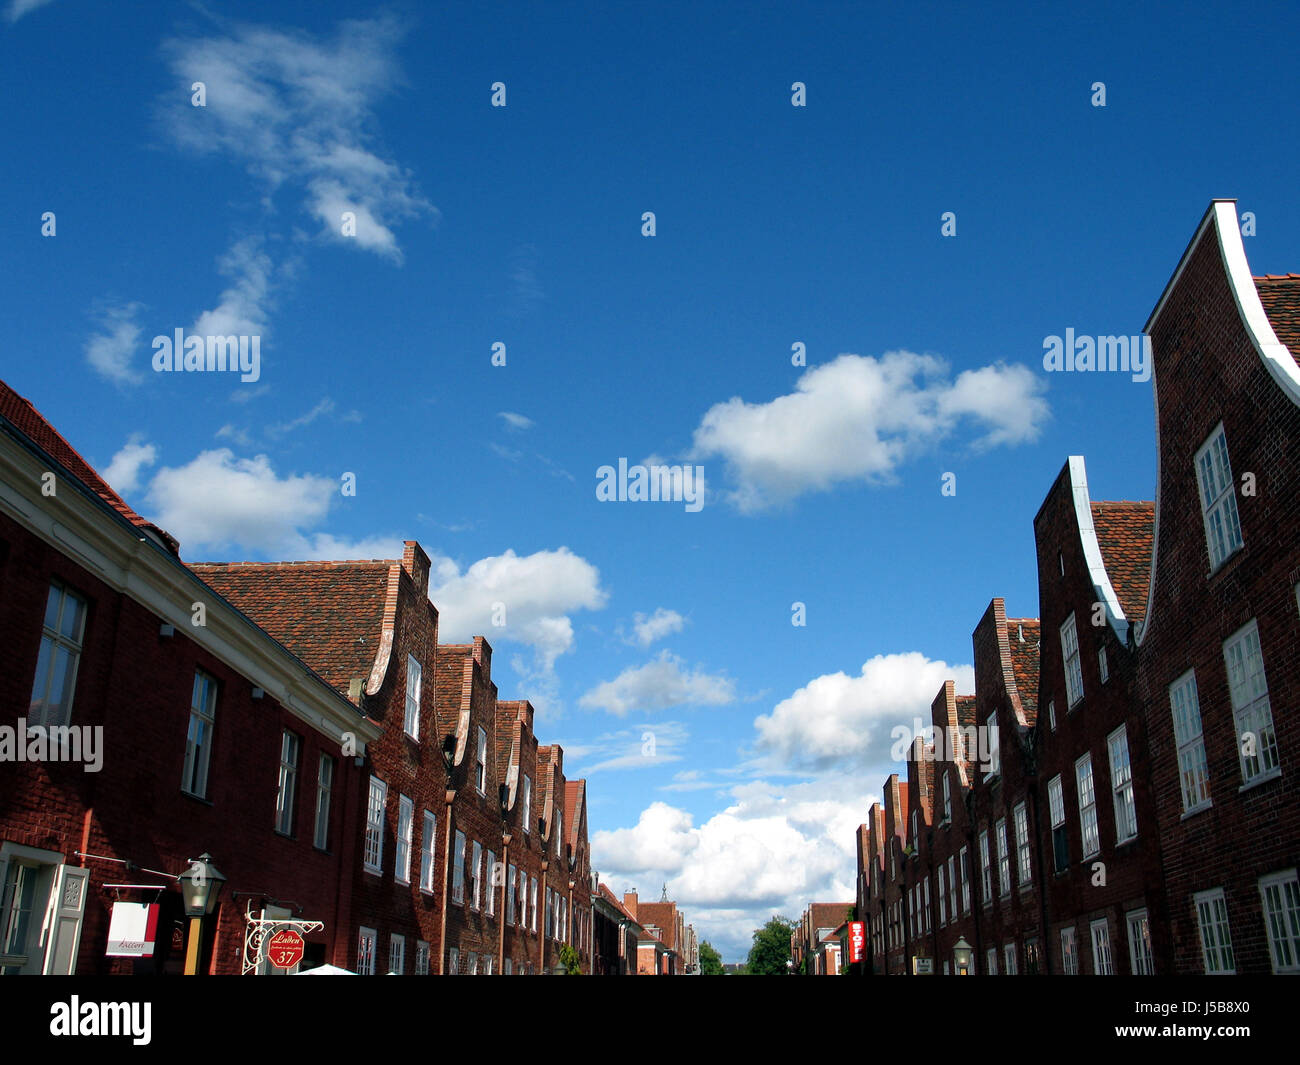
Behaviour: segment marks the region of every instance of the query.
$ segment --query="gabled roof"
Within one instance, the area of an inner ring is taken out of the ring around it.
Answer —
[[[398,561],[367,561],[252,563],[191,563],[191,570],[286,647],[344,696],[348,696],[350,679],[369,676],[381,649],[381,633],[392,567],[401,567]]]
[[[565,841],[574,846],[575,850],[585,828],[585,778],[566,782],[564,804],[566,819]]]
[[[1155,503],[1150,501],[1099,501],[1091,504],[1094,528],[1105,568],[1126,617],[1130,622],[1138,623],[1145,617],[1152,556]]]
[[[1008,618],[1007,623],[1007,634],[1011,657],[1012,670],[1019,699],[1027,720],[1032,723],[1036,717],[1040,651],[1040,621],[1036,618]]]
[[[977,722],[977,703],[975,695],[957,695],[956,700],[956,708],[959,727],[966,728],[976,726]]]
[[[1258,293],[1266,315],[1279,341],[1286,345],[1293,357],[1300,358],[1300,274],[1291,273],[1284,275],[1265,275],[1253,278]]]
[[[170,534],[134,511],[38,411],[30,401],[19,395],[9,386],[0,380],[0,417],[9,423],[58,464],[63,467],[120,515],[136,527],[150,531],[160,538],[174,556],[179,554],[178,541]]]

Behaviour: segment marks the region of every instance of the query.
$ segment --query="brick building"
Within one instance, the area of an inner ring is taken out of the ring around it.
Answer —
[[[350,941],[348,876],[354,860],[360,772],[353,765],[381,735],[324,677],[313,672],[183,565],[176,540],[128,507],[31,405],[0,382],[0,645],[5,665],[0,677],[0,972],[113,974],[179,972],[188,942],[177,880],[204,851],[227,879],[215,914],[204,922],[198,972],[240,973],[251,919],[288,917],[322,924],[307,936],[307,962],[346,963]],[[157,903],[155,947],[133,946],[134,956],[108,955],[110,916]],[[59,749],[37,752],[28,741],[64,730]]]

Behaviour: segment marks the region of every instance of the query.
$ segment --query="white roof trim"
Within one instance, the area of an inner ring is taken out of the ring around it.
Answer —
[[[1105,604],[1108,621],[1122,645],[1127,645],[1129,625],[1107,573],[1096,535],[1087,483],[1085,463],[1083,456],[1070,456],[1069,461],[1071,488],[1076,518],[1085,559],[1098,601]]]

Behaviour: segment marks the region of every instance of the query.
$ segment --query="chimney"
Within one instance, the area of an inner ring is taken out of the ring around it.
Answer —
[[[631,914],[634,919],[639,921],[638,911],[637,913],[638,903],[637,891],[624,892],[623,901],[624,908]]]
[[[473,641],[473,658],[480,665],[485,681],[490,681],[490,675],[492,648],[483,636],[474,636]]]
[[[428,593],[428,581],[431,562],[429,558],[417,541],[404,541],[403,569],[408,573],[419,592],[426,597]]]

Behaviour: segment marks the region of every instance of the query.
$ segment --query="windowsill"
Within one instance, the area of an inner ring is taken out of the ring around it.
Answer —
[[[1095,859],[1099,859],[1101,852],[1099,848],[1098,850],[1083,856],[1080,861],[1079,865],[1086,865]]]
[[[216,806],[213,801],[202,796],[191,793],[182,788],[181,792],[182,796],[210,807]]]
[[[1074,712],[1084,704],[1084,697],[1080,696],[1075,702],[1071,703],[1067,706],[1067,714]]]
[[[1238,793],[1240,794],[1276,779],[1282,777],[1282,771],[1280,765],[1273,769],[1261,774],[1238,788]]]
[[[284,831],[278,828],[273,829],[275,835],[289,840],[296,841],[296,837],[293,833]]]
[[[1135,834],[1122,840],[1117,840],[1115,846],[1116,848],[1127,847],[1136,843],[1139,837]]]
[[[433,889],[422,885],[419,889],[421,893],[430,897],[434,897],[435,893]]]
[[[313,848],[316,852],[328,855],[332,855],[332,851],[329,850],[328,847],[323,847],[318,844],[313,843]]]
[[[1207,810],[1212,808],[1212,800],[1206,800],[1193,807],[1186,809],[1180,817],[1180,821],[1185,821],[1190,818]]]
[[[367,866],[363,866],[363,872],[381,879],[383,875],[382,868],[372,868]]]
[[[1244,553],[1244,542],[1232,550],[1217,566],[1213,566],[1207,575],[1206,580],[1210,581],[1225,570],[1233,561]]]
[[[410,880],[394,876],[394,880],[395,884],[405,886],[410,886]]]

